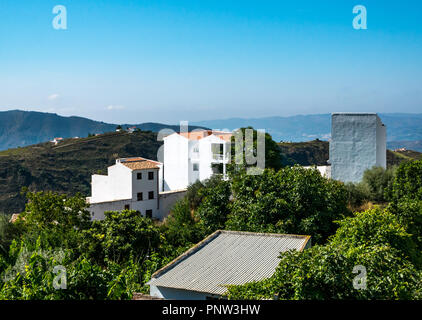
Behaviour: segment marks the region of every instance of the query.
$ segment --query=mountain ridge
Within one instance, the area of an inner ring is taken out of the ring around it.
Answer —
[[[28,146],[49,141],[57,137],[67,138],[80,137],[85,137],[91,134],[100,134],[114,131],[118,125],[129,127],[136,127],[144,131],[150,131],[157,132],[163,129],[168,129],[178,131],[180,126],[152,122],[148,122],[137,124],[117,124],[107,123],[77,116],[61,116],[55,113],[50,113],[34,111],[25,111],[17,110],[0,111],[0,150],[5,150],[11,148]],[[199,126],[190,126],[191,130],[198,128],[204,128]]]
[[[47,113],[35,111],[11,110],[7,111],[0,111],[0,150],[5,150],[10,148],[21,147],[49,141],[56,137],[70,138],[75,137],[85,137],[90,134],[104,133],[114,131],[118,125],[125,127],[136,127],[144,131],[158,132],[163,129],[179,131],[179,126],[152,122],[147,122],[136,124],[116,124],[93,120],[78,116],[63,117],[55,113]],[[312,141],[316,139],[329,140],[331,129],[330,114],[303,114],[291,116],[279,116],[256,118],[246,118],[234,117],[226,119],[190,122],[189,131],[199,128],[226,129],[232,130],[237,128],[251,126],[257,129],[264,129],[272,136],[275,141],[294,142]],[[382,121],[387,127],[387,146],[391,149],[406,148],[422,152],[422,114],[394,113],[379,113]]]

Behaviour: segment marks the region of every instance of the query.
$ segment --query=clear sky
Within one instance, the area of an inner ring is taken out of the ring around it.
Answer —
[[[339,111],[422,112],[422,1],[410,0],[393,1],[385,0],[297,0],[293,1],[169,0],[134,1],[128,0],[0,0],[0,111],[14,109],[54,112],[63,115],[78,115],[108,122],[130,123],[153,122],[178,123],[179,119],[192,121],[236,117],[282,116]],[[367,30],[354,30],[352,8],[359,3],[367,7]],[[55,15],[52,11],[55,5],[64,5],[67,10],[67,30],[55,30],[51,24]]]

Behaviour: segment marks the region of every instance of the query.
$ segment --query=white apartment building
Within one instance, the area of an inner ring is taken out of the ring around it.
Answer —
[[[89,209],[93,220],[100,220],[104,219],[104,212],[109,211],[120,211],[126,209],[139,211],[144,216],[162,220],[169,212],[172,205],[185,194],[186,190],[174,190],[171,192],[160,193],[162,186],[162,163],[139,157],[133,158],[117,159],[115,165],[108,167],[108,175],[92,175],[92,196],[86,199],[90,205]]]
[[[231,132],[204,130],[197,130],[190,132],[174,133],[164,138],[164,176],[163,187],[165,191],[172,190],[184,189],[198,180],[202,181],[209,178],[214,174],[221,174],[226,178],[226,166],[230,160],[230,141],[232,136]]]

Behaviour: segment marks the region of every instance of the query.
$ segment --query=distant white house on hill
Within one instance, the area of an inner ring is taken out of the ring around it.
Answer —
[[[57,137],[55,138],[51,141],[50,142],[54,144],[55,145],[56,145],[60,142],[64,140],[62,137]]]
[[[109,211],[120,211],[125,209],[138,211],[144,216],[162,220],[169,212],[172,205],[186,193],[186,190],[173,190],[169,192],[160,192],[162,189],[162,163],[140,157],[132,158],[117,159],[116,164],[108,167],[108,175],[92,175],[92,179],[91,186],[92,190],[91,197],[86,198],[90,205],[89,209],[93,220],[100,220],[104,219],[104,212]]]
[[[232,136],[231,132],[205,130],[197,130],[190,132],[186,132],[174,133],[164,138],[164,190],[184,189],[198,180],[202,181],[209,178],[215,174],[221,174],[224,178],[226,175],[226,166],[229,162],[230,158],[230,141]]]
[[[146,284],[150,286],[150,296],[158,298],[184,300],[202,300],[219,298],[227,292],[227,285],[240,285],[255,281],[263,280],[272,276],[280,262],[279,256],[281,252],[292,250],[302,251],[311,246],[310,236],[282,234],[257,233],[233,231],[217,231],[164,267],[153,274],[151,280]]]

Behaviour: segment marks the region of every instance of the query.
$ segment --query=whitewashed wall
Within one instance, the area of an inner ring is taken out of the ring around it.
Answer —
[[[361,181],[364,171],[378,165],[385,167],[386,149],[386,129],[383,127],[379,117],[375,114],[336,113],[332,115],[332,128],[330,146],[330,152],[331,174],[332,179],[339,180],[345,182],[357,182]]]
[[[188,139],[177,134],[173,134],[164,138],[164,191],[183,189],[187,187],[189,183],[189,168]]]
[[[179,289],[163,287],[156,286],[150,285],[150,295],[152,296],[170,300],[204,300],[208,297],[218,298],[219,296],[208,293],[204,293]]]

